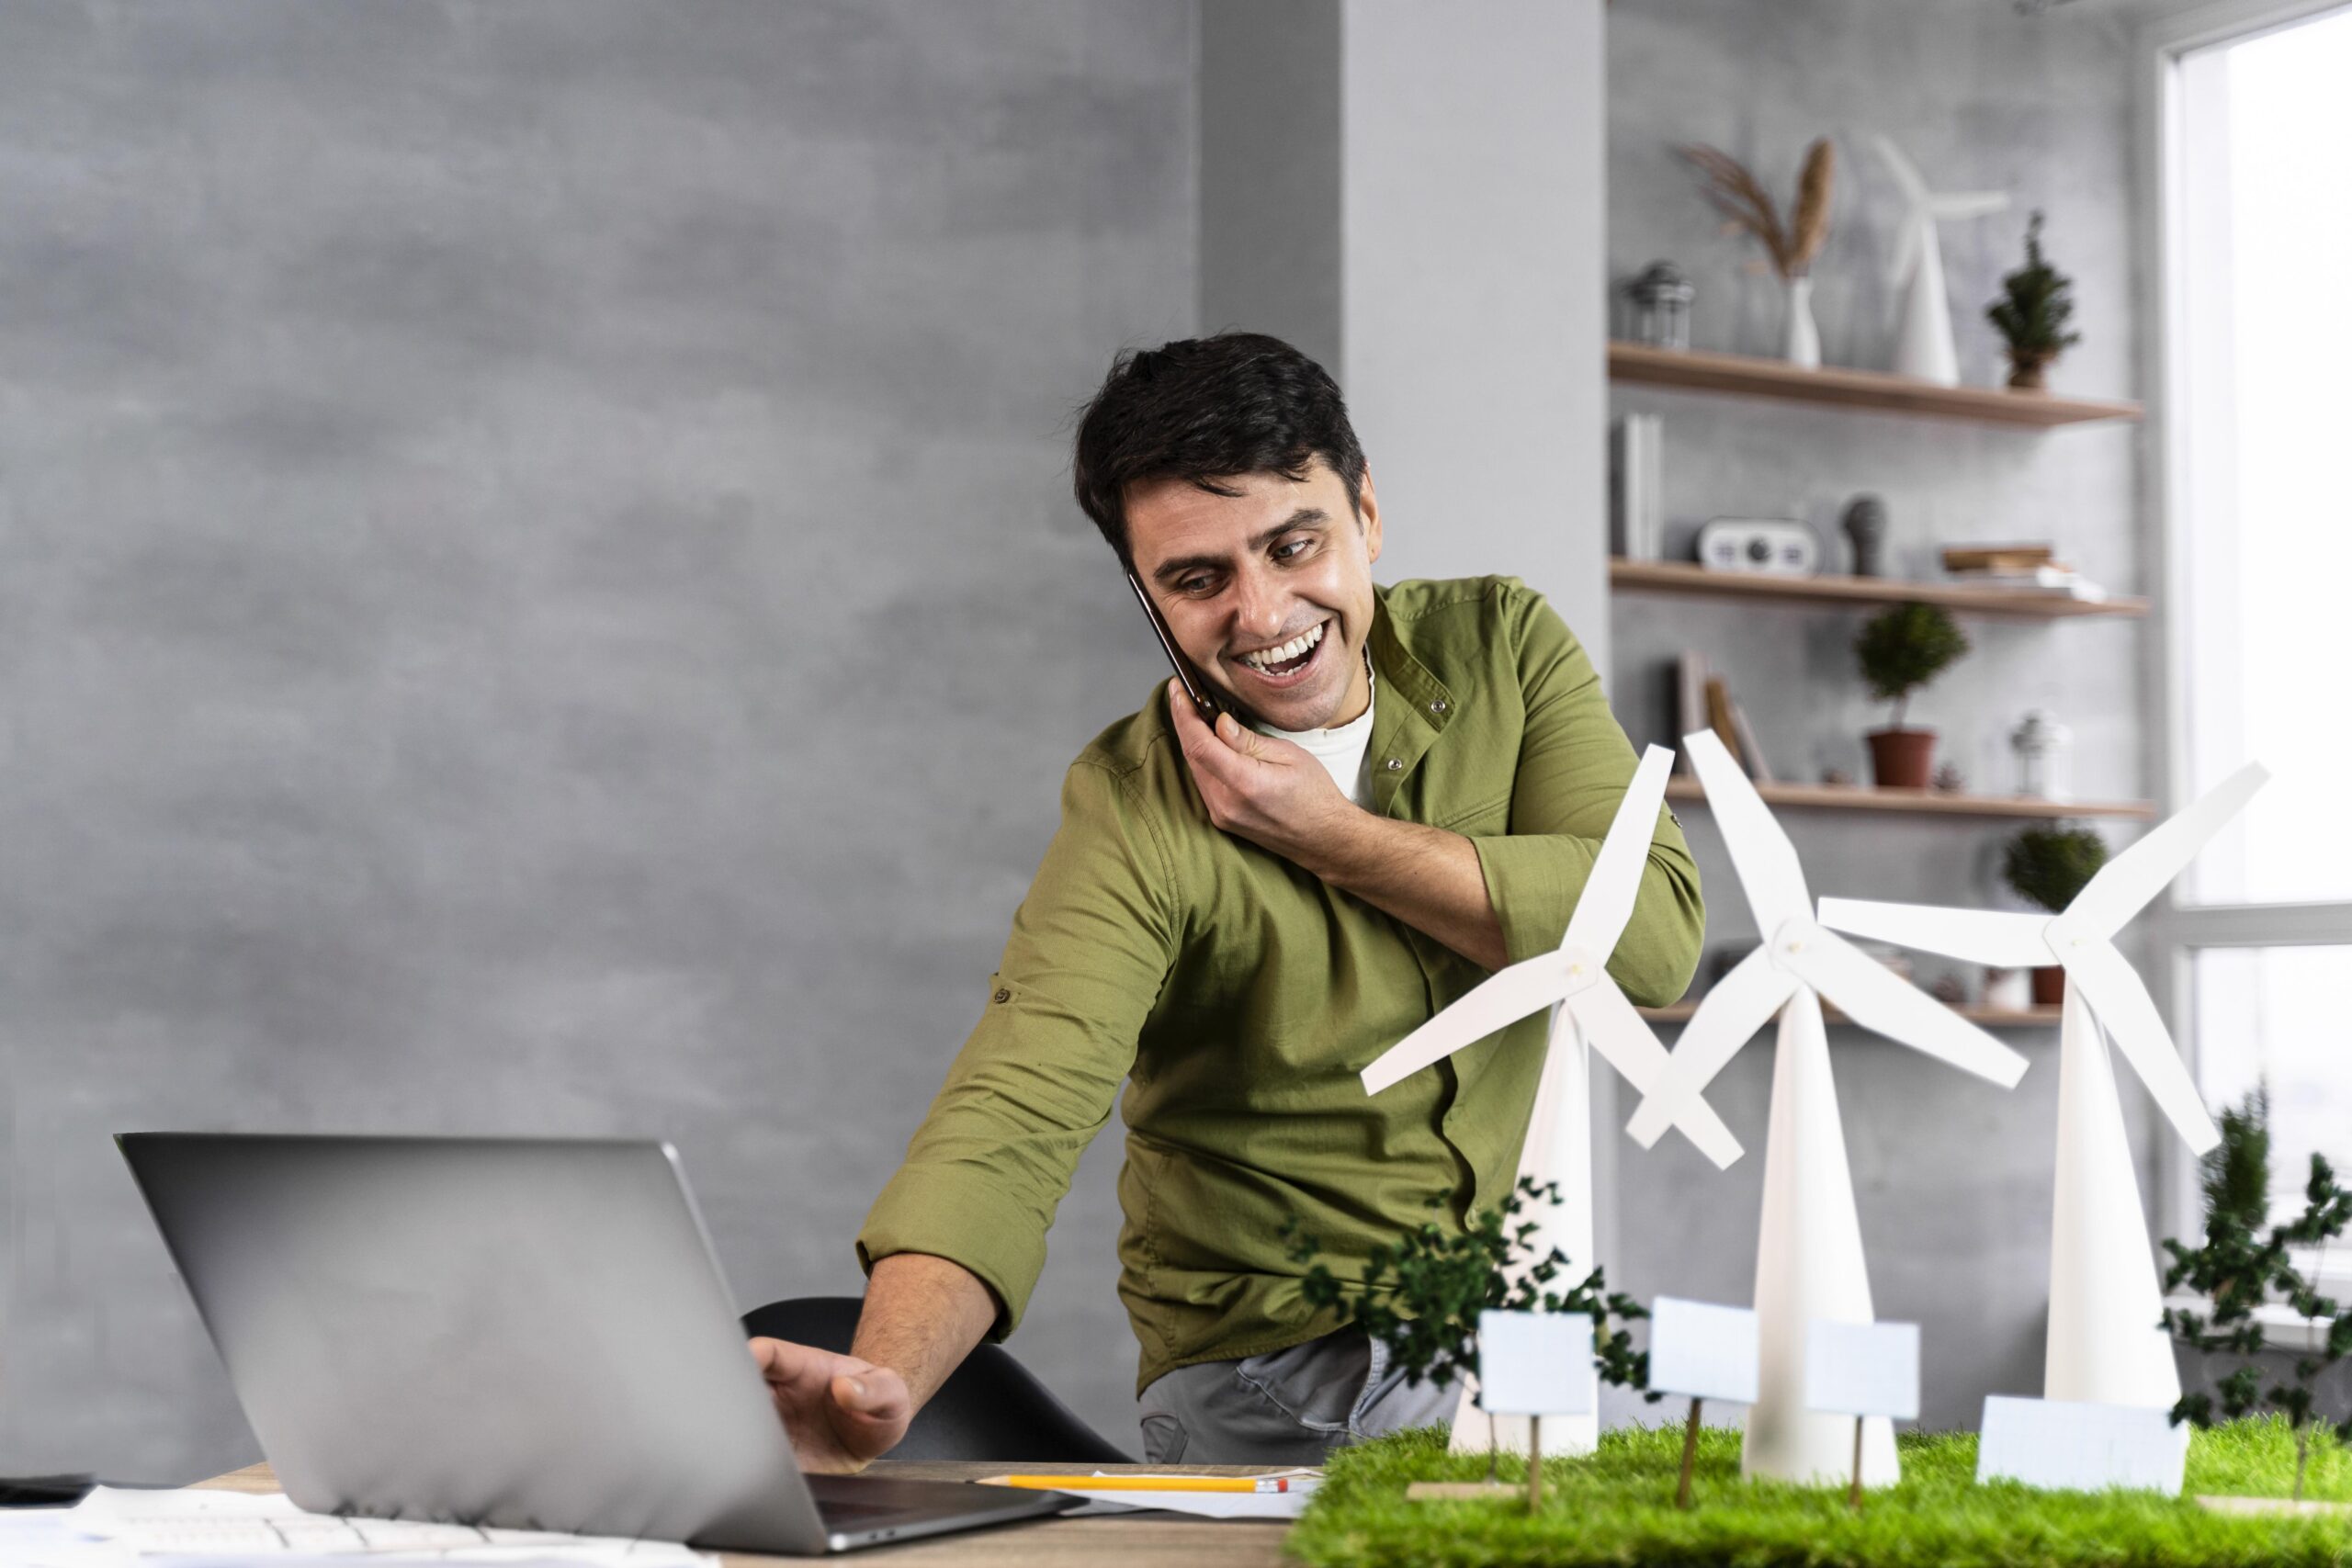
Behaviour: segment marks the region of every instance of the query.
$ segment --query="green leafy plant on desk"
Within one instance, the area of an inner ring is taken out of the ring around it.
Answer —
[[[1410,1386],[1430,1379],[1451,1382],[1476,1370],[1480,1314],[1488,1309],[1590,1314],[1600,1376],[1611,1384],[1646,1391],[1648,1352],[1635,1349],[1626,1324],[1648,1315],[1632,1298],[1608,1290],[1600,1266],[1568,1289],[1554,1289],[1572,1262],[1555,1247],[1539,1258],[1532,1255],[1538,1224],[1523,1217],[1532,1204],[1559,1205],[1556,1184],[1540,1186],[1522,1177],[1512,1193],[1457,1231],[1430,1219],[1393,1244],[1376,1244],[1369,1252],[1360,1280],[1341,1280],[1319,1257],[1320,1244],[1294,1214],[1283,1230],[1290,1260],[1305,1268],[1301,1292],[1309,1306],[1332,1312],[1385,1347]],[[1489,1449],[1488,1479],[1494,1476],[1497,1457]]]
[[[2314,1427],[2352,1442],[2352,1420],[2337,1422],[2315,1414],[2313,1384],[2325,1371],[2352,1354],[2352,1315],[2318,1290],[2328,1246],[2352,1226],[2352,1200],[2324,1155],[2312,1153],[2302,1214],[2285,1225],[2270,1226],[2270,1144],[2267,1089],[2258,1088],[2221,1117],[2222,1143],[2204,1157],[2200,1178],[2206,1210],[2203,1240],[2195,1248],[2170,1237],[2163,1245],[2174,1260],[2164,1280],[2167,1292],[2186,1288],[2203,1296],[2210,1309],[2166,1308],[2164,1325],[2199,1351],[2241,1358],[2241,1364],[2218,1380],[2216,1393],[2188,1393],[2174,1408],[2173,1419],[2205,1427],[2268,1408],[2283,1417],[2295,1436],[2296,1463],[2292,1499],[2301,1501]],[[2271,1382],[2257,1356],[2266,1341],[2257,1309],[2277,1298],[2299,1316],[2326,1325],[2318,1348],[2294,1359],[2291,1380]],[[2294,1247],[2316,1247],[2320,1265],[2307,1276],[2294,1262]]]

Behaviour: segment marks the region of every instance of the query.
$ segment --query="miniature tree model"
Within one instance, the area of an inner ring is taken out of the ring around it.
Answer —
[[[2293,1381],[2262,1388],[2263,1367],[2250,1359],[2218,1381],[2219,1399],[2201,1392],[2186,1393],[2172,1409],[2173,1420],[2211,1427],[2217,1418],[2233,1419],[2267,1407],[2286,1417],[2295,1436],[2297,1459],[2293,1496],[2301,1501],[2314,1417],[2312,1384],[2324,1371],[2352,1354],[2352,1314],[2318,1291],[2319,1267],[2307,1275],[2295,1265],[2292,1247],[2316,1247],[2323,1267],[2327,1245],[2352,1225],[2352,1193],[2337,1182],[2328,1160],[2313,1152],[2302,1215],[2260,1237],[2271,1203],[2267,1089],[2258,1088],[2221,1118],[2222,1143],[2203,1158],[2201,1183],[2206,1203],[2204,1243],[2193,1249],[2170,1237],[2163,1244],[2175,1261],[2164,1279],[2167,1291],[2186,1285],[2211,1302],[2210,1314],[2188,1308],[2166,1308],[2163,1324],[2199,1351],[2251,1358],[2263,1349],[2265,1335],[2256,1312],[2277,1292],[2298,1316],[2328,1325],[2319,1348],[2293,1362]],[[2352,1419],[2335,1425],[2352,1441]]]
[[[2075,308],[2071,294],[2073,280],[2048,264],[2039,243],[2043,214],[2038,209],[2031,214],[2026,238],[2026,265],[2004,276],[2004,295],[1990,305],[1985,314],[2007,341],[2012,367],[2008,384],[2012,389],[2038,390],[2044,387],[2046,367],[2066,348],[2080,341],[2080,334],[2066,328]]]
[[[1949,614],[1938,606],[1913,602],[1894,606],[1865,622],[1852,644],[1861,673],[1876,697],[1895,704],[1891,726],[1869,735],[1875,782],[1882,787],[1926,788],[1931,778],[1935,731],[1905,728],[1908,697],[1970,650],[1969,641]]]
[[[1373,1247],[1359,1281],[1342,1280],[1317,1258],[1319,1244],[1294,1217],[1283,1231],[1291,1260],[1305,1267],[1302,1298],[1315,1309],[1336,1309],[1342,1323],[1358,1325],[1385,1347],[1410,1386],[1430,1379],[1453,1382],[1476,1370],[1480,1314],[1490,1309],[1586,1314],[1592,1317],[1599,1376],[1611,1384],[1646,1390],[1647,1353],[1634,1350],[1625,1324],[1647,1315],[1630,1297],[1607,1291],[1602,1269],[1597,1267],[1569,1290],[1550,1289],[1570,1261],[1555,1247],[1537,1258],[1532,1250],[1544,1226],[1535,1219],[1520,1217],[1532,1207],[1548,1209],[1562,1202],[1556,1188],[1522,1178],[1499,1207],[1482,1210],[1458,1233],[1429,1221],[1396,1243]],[[1489,1481],[1494,1477],[1494,1450],[1489,1447]]]

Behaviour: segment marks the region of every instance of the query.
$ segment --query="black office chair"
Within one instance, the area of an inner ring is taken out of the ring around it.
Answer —
[[[1088,1426],[1000,1345],[982,1342],[919,1412],[904,1438],[887,1457],[897,1460],[1133,1463],[1136,1461]],[[778,1301],[746,1314],[741,1322],[747,1336],[782,1338],[846,1355],[850,1350],[863,1303],[856,1298],[820,1297]]]

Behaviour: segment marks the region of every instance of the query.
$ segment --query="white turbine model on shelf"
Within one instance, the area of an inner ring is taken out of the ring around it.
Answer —
[[[1544,1008],[1555,1010],[1517,1175],[1540,1186],[1555,1183],[1561,1202],[1522,1216],[1535,1224],[1531,1255],[1539,1259],[1556,1247],[1572,1264],[1559,1282],[1570,1287],[1594,1267],[1589,1046],[1637,1088],[1645,1090],[1667,1070],[1668,1053],[1605,969],[1634,906],[1673,760],[1670,750],[1650,747],[1627,788],[1557,949],[1498,971],[1375,1060],[1361,1074],[1368,1093],[1376,1093]],[[1466,1380],[1452,1429],[1456,1451],[1485,1450],[1491,1443],[1526,1451],[1530,1425],[1524,1416],[1489,1417],[1475,1404],[1476,1384]],[[1710,1107],[1694,1098],[1676,1119],[1692,1141],[1720,1168],[1740,1157],[1740,1145]],[[1546,1434],[1551,1452],[1589,1452],[1598,1441],[1598,1416],[1558,1417]],[[1564,1426],[1566,1440],[1551,1436]]]
[[[2103,866],[2061,915],[1974,911],[1846,899],[1823,899],[1821,920],[1840,929],[2000,967],[2060,964],[2067,976],[2062,1020],[2057,1151],[2044,1395],[2054,1400],[2169,1409],[2181,1393],[2170,1337],[2161,1326],[2162,1298],[2103,1028],[2191,1150],[2202,1155],[2220,1138],[2144,984],[2111,942],[2114,934],[2158,894],[2267,780],[2267,772],[2251,763]]]
[[[1917,169],[1883,133],[1875,138],[1876,147],[1904,192],[1906,207],[1888,278],[1902,292],[1894,371],[1946,386],[1959,383],[1956,348],[1937,226],[1940,221],[1983,216],[2006,208],[2010,197],[2003,192],[1932,193]]]
[[[1779,1030],[1770,1102],[1755,1299],[1760,1346],[1759,1396],[1747,1414],[1743,1473],[1800,1483],[1845,1482],[1853,1473],[1853,1418],[1806,1409],[1804,1361],[1809,1324],[1815,1318],[1866,1325],[1874,1315],[1820,1004],[1833,1000],[1858,1024],[2007,1088],[2018,1081],[2026,1060],[1815,921],[1810,895],[1794,848],[1715,734],[1703,730],[1684,740],[1765,941],[1711,989],[1684,1030],[1660,1082],[1637,1110],[1627,1130],[1646,1147],[1680,1117],[1735,1054],[1777,1012]],[[1891,1422],[1873,1416],[1863,1424],[1862,1483],[1893,1484],[1900,1476]]]

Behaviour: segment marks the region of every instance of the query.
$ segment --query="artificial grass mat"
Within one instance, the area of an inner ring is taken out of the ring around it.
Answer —
[[[2199,1565],[2352,1568],[2352,1515],[2238,1516],[2210,1511],[2192,1501],[2199,1493],[2288,1497],[2292,1489],[2295,1445],[2283,1421],[2257,1417],[2193,1436],[2182,1497],[2141,1492],[2043,1493],[2009,1482],[1976,1486],[1974,1434],[1901,1436],[1902,1483],[1869,1492],[1860,1515],[1849,1511],[1844,1486],[1815,1488],[1741,1480],[1738,1431],[1702,1429],[1694,1472],[1694,1509],[1674,1507],[1683,1437],[1679,1427],[1608,1432],[1592,1456],[1545,1460],[1543,1512],[1527,1513],[1524,1461],[1503,1457],[1499,1472],[1522,1489],[1499,1499],[1408,1502],[1404,1492],[1413,1480],[1484,1480],[1485,1456],[1447,1453],[1442,1427],[1404,1432],[1335,1453],[1305,1515],[1285,1540],[1289,1554],[1318,1568],[1420,1564],[1731,1568],[2185,1568]],[[2352,1502],[2352,1451],[2315,1432],[2305,1498]]]

